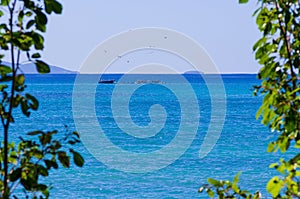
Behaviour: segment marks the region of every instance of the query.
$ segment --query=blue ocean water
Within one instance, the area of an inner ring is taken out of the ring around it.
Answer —
[[[87,120],[94,115],[84,113],[85,106],[93,106],[98,123],[111,143],[126,151],[135,153],[144,154],[159,150],[172,141],[181,125],[194,125],[188,122],[182,124],[182,116],[181,107],[196,105],[190,103],[191,99],[187,92],[186,100],[178,100],[177,94],[168,88],[171,84],[185,95],[184,84],[190,84],[197,99],[200,112],[199,123],[195,137],[185,153],[169,165],[159,170],[143,173],[130,173],[114,169],[98,160],[89,151],[89,147],[82,144],[76,148],[83,154],[86,162],[83,168],[62,169],[51,173],[49,180],[54,187],[51,193],[51,198],[170,198],[207,198],[206,194],[200,194],[196,191],[210,177],[221,179],[233,179],[234,175],[241,171],[241,188],[246,187],[252,191],[260,190],[265,194],[265,186],[268,180],[275,172],[268,168],[269,164],[276,161],[281,154],[266,154],[267,144],[275,138],[259,121],[255,120],[256,111],[260,105],[262,98],[253,96],[251,88],[259,83],[255,75],[222,75],[226,93],[226,118],[220,137],[215,146],[205,158],[199,158],[199,152],[211,120],[211,96],[205,81],[200,75],[183,75],[187,82],[180,82],[178,75],[132,75],[124,80],[121,75],[104,75],[101,79],[115,79],[119,84],[98,84],[93,95],[96,104],[82,104],[82,114],[79,119]],[[64,125],[68,125],[70,130],[76,130],[72,108],[73,89],[76,75],[26,75],[27,91],[37,97],[40,102],[40,110],[32,113],[30,118],[26,118],[16,111],[16,123],[12,128],[11,139],[30,131],[39,129],[44,130],[56,130],[64,131]],[[119,101],[125,99],[131,89],[135,89],[127,105],[119,108],[118,112],[128,111],[132,120],[133,124],[147,128],[151,121],[149,114],[150,107],[159,103],[165,109],[166,119],[163,128],[154,135],[148,138],[138,138],[131,135],[121,129],[111,108],[112,97]],[[161,80],[161,84],[134,84],[138,79],[154,81]],[[114,96],[114,91],[117,86],[122,86],[122,92]],[[85,100],[88,90],[83,90],[80,97]],[[97,132],[93,126],[86,126],[93,131]],[[123,162],[127,157],[121,157],[118,161]],[[92,75],[87,75],[83,78],[91,79]],[[107,154],[108,158],[114,158],[113,154]],[[208,75],[207,78],[214,79],[214,75]],[[195,121],[193,117],[187,121]],[[96,147],[102,143],[94,143]]]

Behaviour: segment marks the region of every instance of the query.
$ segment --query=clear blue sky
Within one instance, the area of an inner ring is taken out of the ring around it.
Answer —
[[[239,5],[237,0],[188,0],[184,1],[180,0],[131,0],[127,1],[123,0],[93,0],[79,1],[61,0],[64,7],[63,14],[59,16],[51,16],[46,37],[46,48],[42,56],[51,64],[74,70],[78,70],[80,66],[88,55],[97,45],[113,35],[130,29],[146,27],[159,27],[172,29],[183,33],[191,37],[203,46],[212,58],[222,73],[257,73],[259,66],[254,59],[254,55],[252,51],[252,45],[260,36],[255,24],[255,19],[251,16],[256,6],[254,1],[248,4]]]

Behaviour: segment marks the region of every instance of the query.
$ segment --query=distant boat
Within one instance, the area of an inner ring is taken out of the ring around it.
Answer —
[[[161,84],[166,83],[159,80],[138,80],[134,83],[137,84]]]
[[[114,79],[110,80],[104,80],[100,79],[98,82],[98,83],[105,84],[114,84],[115,82],[115,80]]]

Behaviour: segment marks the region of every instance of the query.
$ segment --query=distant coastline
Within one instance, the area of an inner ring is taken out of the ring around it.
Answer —
[[[20,70],[25,74],[39,74],[34,63],[27,63],[25,64],[21,64],[20,66]],[[78,74],[78,72],[76,71],[69,70],[61,67],[50,65],[49,64],[50,70],[50,74]],[[3,61],[0,63],[3,65],[11,66],[11,63]]]
[[[202,71],[190,70],[191,71],[187,71],[182,74],[204,74]]]
[[[158,71],[145,73],[131,73],[129,74],[136,75],[185,75],[219,75],[217,74],[224,75],[253,75],[258,73],[250,73],[234,72],[218,73],[212,74],[208,74],[201,71],[191,70],[181,73],[159,73]],[[57,66],[49,65],[50,67],[50,74],[72,74],[91,75],[101,75],[101,74],[93,72],[89,73],[81,73],[77,71],[74,71]],[[36,69],[36,66],[32,63],[21,64],[20,68],[24,74],[39,74]],[[127,74],[129,73],[119,72],[106,72],[102,74],[109,75],[120,75]],[[11,63],[3,61],[2,60],[1,64],[10,66],[12,64]]]

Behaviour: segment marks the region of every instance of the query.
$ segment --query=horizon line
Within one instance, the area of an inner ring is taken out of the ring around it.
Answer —
[[[44,74],[36,73],[26,73],[26,72],[23,74],[32,75],[125,75],[123,74],[132,75],[257,75],[257,73],[243,73],[239,72],[227,73],[194,73],[196,74],[188,73],[177,73],[179,74],[171,73],[129,73],[131,74],[123,73],[104,73],[100,74],[96,73],[80,73],[76,72],[72,73],[48,73]]]

